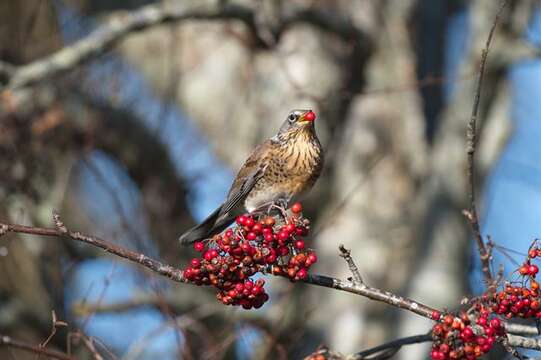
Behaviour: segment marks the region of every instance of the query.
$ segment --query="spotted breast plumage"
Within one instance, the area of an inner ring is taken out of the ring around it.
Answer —
[[[315,131],[315,113],[310,110],[293,110],[288,116],[276,135],[256,147],[240,169],[232,185],[225,202],[221,205],[200,224],[190,229],[180,237],[180,243],[189,244],[209,237],[223,230],[233,222],[236,216],[245,210],[251,212],[267,208],[273,204],[279,204],[284,206],[300,197],[314,185],[322,170],[324,157],[323,150]]]

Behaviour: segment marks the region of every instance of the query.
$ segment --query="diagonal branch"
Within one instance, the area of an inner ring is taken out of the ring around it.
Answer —
[[[6,83],[4,88],[12,91],[23,88],[50,77],[72,69],[85,62],[103,53],[128,35],[157,25],[188,20],[237,20],[243,22],[253,34],[256,46],[267,48],[271,46],[260,33],[253,10],[246,6],[231,4],[222,6],[216,1],[197,2],[196,6],[187,6],[185,2],[171,2],[163,1],[156,4],[147,5],[132,11],[122,13],[112,17],[86,37],[44,58],[19,67],[4,63],[0,63],[0,72]],[[361,31],[345,19],[327,14],[313,9],[301,9],[287,17],[282,18],[279,23],[270,31],[277,39],[283,31],[295,23],[307,23],[337,35],[347,40],[353,40],[365,47],[364,51],[368,51],[369,40]]]
[[[22,225],[6,224],[0,224],[0,229],[5,229],[5,233],[17,233],[33,235],[38,235],[52,237],[66,237],[73,240],[89,244],[100,248],[110,253],[139,264],[161,275],[178,282],[186,282],[182,275],[182,271],[171,266],[149,257],[141,253],[130,250],[94,236],[88,235],[78,232],[69,231],[65,227],[57,229],[26,226]],[[54,222],[59,221],[57,215]]]

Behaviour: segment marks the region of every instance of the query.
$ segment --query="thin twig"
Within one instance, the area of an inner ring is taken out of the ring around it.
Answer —
[[[404,346],[432,341],[432,337],[431,332],[427,334],[423,334],[405,337],[394,340],[377,346],[357,353],[349,357],[352,359],[372,359],[370,360],[379,359],[386,359],[395,354]],[[379,354],[376,356],[371,356],[371,355]]]
[[[75,360],[75,358],[65,353],[57,351],[47,349],[38,345],[32,345],[28,343],[22,341],[16,340],[8,336],[0,335],[0,347],[5,346],[19,349],[30,352],[47,356],[51,358],[62,360]]]
[[[464,213],[470,224],[475,237],[482,265],[482,271],[486,282],[489,289],[494,289],[493,278],[490,268],[490,260],[491,254],[487,249],[481,234],[476,206],[475,191],[475,153],[477,138],[477,122],[480,100],[482,86],[488,54],[493,35],[502,12],[508,2],[504,0],[501,5],[498,11],[491,28],[484,48],[481,55],[481,60],[480,64],[471,116],[467,128],[467,169],[469,200],[470,206],[469,210],[465,210]]]
[[[353,280],[354,284],[359,285],[364,285],[364,282],[361,275],[359,270],[351,256],[351,251],[345,248],[343,244],[340,244],[339,247],[340,253],[340,257],[344,258],[347,263],[349,268],[353,275]]]

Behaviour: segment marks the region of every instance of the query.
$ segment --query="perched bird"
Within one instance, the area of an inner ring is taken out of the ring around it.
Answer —
[[[316,116],[312,110],[293,110],[289,114],[277,134],[256,147],[240,169],[232,185],[225,201],[200,224],[190,229],[179,238],[180,242],[185,245],[204,239],[220,232],[232,223],[238,215],[245,210],[249,212],[266,210],[275,203],[285,207],[313,186],[321,172],[324,160],[322,147],[316,135],[314,123]]]

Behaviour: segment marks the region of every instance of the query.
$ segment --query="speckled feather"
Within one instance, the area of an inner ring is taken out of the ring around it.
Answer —
[[[323,151],[312,125],[303,128],[290,130],[280,134],[275,138],[268,140],[254,151],[252,155],[238,173],[240,177],[242,173],[249,173],[252,166],[266,167],[263,175],[255,184],[245,199],[244,206],[248,211],[252,211],[261,206],[270,202],[282,199],[287,202],[302,195],[314,185],[320,174],[323,166]],[[248,162],[253,158],[256,163],[252,165]],[[240,184],[236,180],[230,192],[234,191],[235,183]]]

